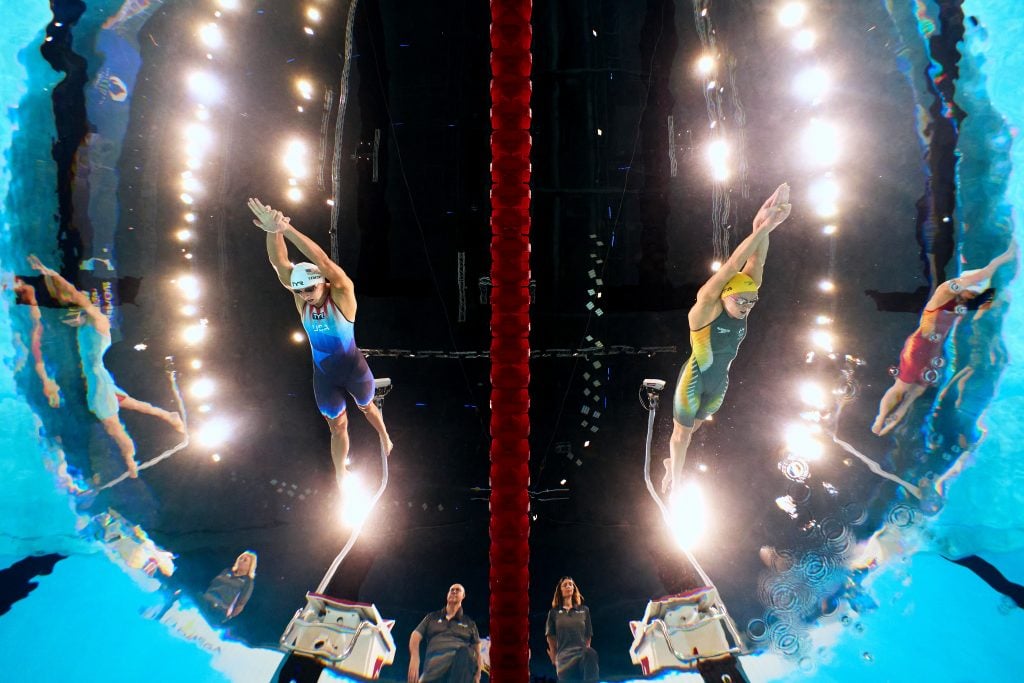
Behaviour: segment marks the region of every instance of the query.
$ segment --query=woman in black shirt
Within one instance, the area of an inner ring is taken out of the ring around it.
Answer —
[[[583,598],[573,579],[569,577],[563,577],[557,585],[548,616],[545,634],[548,645],[548,654],[557,671],[558,681],[582,681],[586,683],[597,683],[599,674],[598,656],[595,650],[590,647],[593,633],[592,623],[588,607],[582,604]]]

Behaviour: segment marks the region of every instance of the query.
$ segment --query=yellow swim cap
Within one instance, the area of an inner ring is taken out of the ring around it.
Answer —
[[[739,272],[732,276],[722,291],[721,298],[739,294],[758,291],[759,286],[750,276],[743,272]]]

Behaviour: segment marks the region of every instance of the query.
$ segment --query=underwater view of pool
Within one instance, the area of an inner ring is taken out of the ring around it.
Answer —
[[[491,242],[493,165],[489,2],[382,0],[121,0],[0,2],[0,286],[0,670],[7,681],[404,681],[437,664],[431,649],[419,660],[416,629],[437,645],[428,612],[456,605],[435,627],[469,639],[472,679],[479,630],[483,676],[512,680],[490,656],[495,585],[528,572],[522,624],[531,680],[1014,681],[1024,669],[1024,348],[1017,229],[1023,207],[1024,19],[1015,0],[538,0],[532,3],[529,181],[529,487],[521,494],[530,550],[511,567],[493,563],[491,449],[498,374],[487,350],[503,294]],[[570,678],[581,602],[560,592],[568,578],[582,601],[601,673]],[[317,619],[350,619],[323,632]]]

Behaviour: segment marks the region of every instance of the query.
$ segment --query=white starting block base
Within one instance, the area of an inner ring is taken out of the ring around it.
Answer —
[[[393,663],[396,648],[391,633],[394,620],[383,620],[375,605],[343,601],[315,593],[306,593],[307,604],[295,614],[280,639],[281,646],[288,651],[313,658],[332,670],[369,679],[377,679],[383,666]]]
[[[667,669],[694,670],[699,660],[738,652],[737,648],[731,648],[726,635],[725,621],[727,613],[715,588],[703,587],[686,593],[650,600],[642,621],[631,621],[630,625],[634,638],[630,651],[632,662],[640,666],[645,676]]]

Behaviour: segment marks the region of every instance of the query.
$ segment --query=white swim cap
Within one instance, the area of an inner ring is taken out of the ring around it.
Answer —
[[[307,262],[303,262],[294,265],[291,273],[290,286],[292,290],[304,289],[311,286],[324,283],[324,278],[319,269],[313,264]]]

